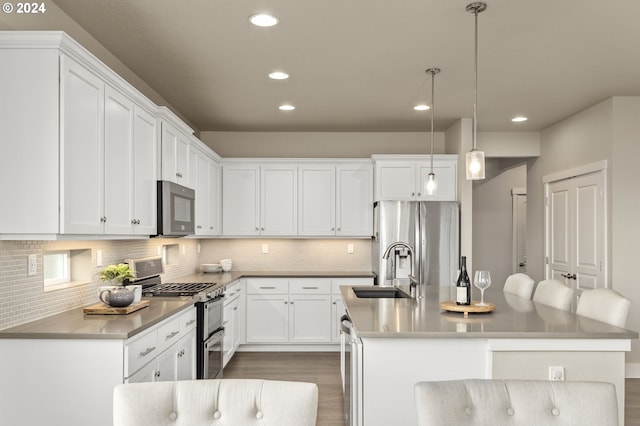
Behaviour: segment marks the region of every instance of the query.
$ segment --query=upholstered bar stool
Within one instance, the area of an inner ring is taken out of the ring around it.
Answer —
[[[631,301],[612,289],[600,288],[599,289],[585,290],[581,294],[577,304],[576,314],[610,324],[619,327],[624,327],[630,309]]]
[[[567,311],[571,308],[571,304],[573,299],[573,290],[560,281],[551,279],[539,282],[535,290],[533,297],[533,302],[541,303],[559,309]]]
[[[508,276],[505,282],[503,289],[504,293],[513,294],[523,298],[530,299],[533,291],[534,285],[534,280],[530,278],[527,274],[521,273],[516,273]]]
[[[114,426],[137,426],[141,425],[168,426],[182,425],[195,426],[213,426],[217,425],[252,426],[260,424],[286,426],[315,426],[317,417],[318,389],[315,383],[260,380],[240,379],[218,379],[185,381],[140,383],[116,385],[114,392],[113,408]]]
[[[561,382],[522,380],[493,380],[469,379],[453,381],[420,382],[415,385],[415,396],[419,426],[472,426],[505,425],[515,426],[548,425],[618,426],[618,406],[614,384],[601,382]]]

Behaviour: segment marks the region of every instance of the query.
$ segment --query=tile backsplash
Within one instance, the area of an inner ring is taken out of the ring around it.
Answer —
[[[223,258],[232,258],[234,270],[257,271],[371,271],[370,240],[298,239],[164,239],[159,238],[140,240],[35,241],[0,241],[0,329],[6,328],[97,302],[97,288],[101,283],[96,273],[104,266],[120,262],[126,258],[140,258],[158,255],[158,250],[164,245],[177,245],[178,256],[172,258],[174,263],[165,266],[164,281],[172,280],[199,270],[201,263],[216,263]],[[43,288],[43,252],[53,250],[78,250],[91,249],[92,280],[90,284],[44,293]],[[27,255],[37,255],[37,275],[27,276]],[[96,267],[96,254],[99,249],[102,253],[102,267]],[[347,253],[347,245],[353,245],[353,253]],[[269,253],[262,253],[264,243]]]

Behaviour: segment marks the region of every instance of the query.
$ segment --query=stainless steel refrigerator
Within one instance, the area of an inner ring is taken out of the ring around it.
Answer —
[[[424,294],[425,286],[452,286],[455,273],[459,269],[460,225],[460,213],[459,202],[423,201],[379,201],[374,204],[374,233],[372,247],[372,262],[378,285],[393,285],[393,278],[405,278],[412,274],[418,282],[418,295]],[[383,259],[386,250],[395,242],[402,242],[410,246],[413,252],[411,257],[408,249],[401,244],[389,251],[388,259]]]

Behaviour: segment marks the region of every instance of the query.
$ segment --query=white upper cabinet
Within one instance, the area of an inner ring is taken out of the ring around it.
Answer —
[[[302,163],[299,168],[299,235],[312,236],[348,236],[352,237],[371,236],[372,230],[373,190],[373,173],[371,163],[367,160],[357,162],[337,163],[333,160],[319,163]]]
[[[191,144],[190,151],[190,171],[191,185],[195,190],[195,217],[196,223],[195,236],[212,236],[219,235],[221,231],[220,220],[220,169],[219,158],[201,142],[194,137]]]
[[[434,194],[426,194],[424,190],[424,180],[431,170],[430,155],[399,156],[391,155],[372,155],[375,165],[375,201],[386,200],[412,200],[435,201],[457,201],[457,155],[434,155],[433,162],[433,169],[437,182],[437,188]]]
[[[0,124],[9,143],[2,144],[0,155],[0,178],[13,184],[2,195],[7,199],[21,199],[10,211],[0,211],[0,239],[56,239],[60,234],[97,236],[102,235],[155,235],[158,125],[157,107],[135,89],[62,32],[32,32],[12,31],[0,33],[0,59],[5,66],[0,68],[0,87],[4,98],[11,100],[0,105]]]
[[[174,115],[167,108],[161,108],[161,119],[162,123],[161,138],[161,170],[162,180],[166,180],[189,187],[194,180],[190,176],[190,166],[189,162],[190,154],[190,140],[193,131],[185,125]]]
[[[62,131],[60,144],[61,176],[61,187],[60,232],[64,234],[101,234],[106,220],[104,206],[104,123],[105,83],[81,65],[67,57],[61,56],[62,75],[61,82],[62,112],[61,117]]]
[[[222,180],[223,232],[225,236],[276,236],[297,235],[297,165],[284,163],[227,162],[223,165]]]

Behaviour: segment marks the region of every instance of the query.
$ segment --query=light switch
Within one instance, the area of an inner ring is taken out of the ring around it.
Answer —
[[[262,244],[262,253],[265,254],[269,252],[268,245],[269,244]]]
[[[354,252],[354,245],[352,244],[348,244],[347,247],[347,253],[349,254],[353,254]]]

